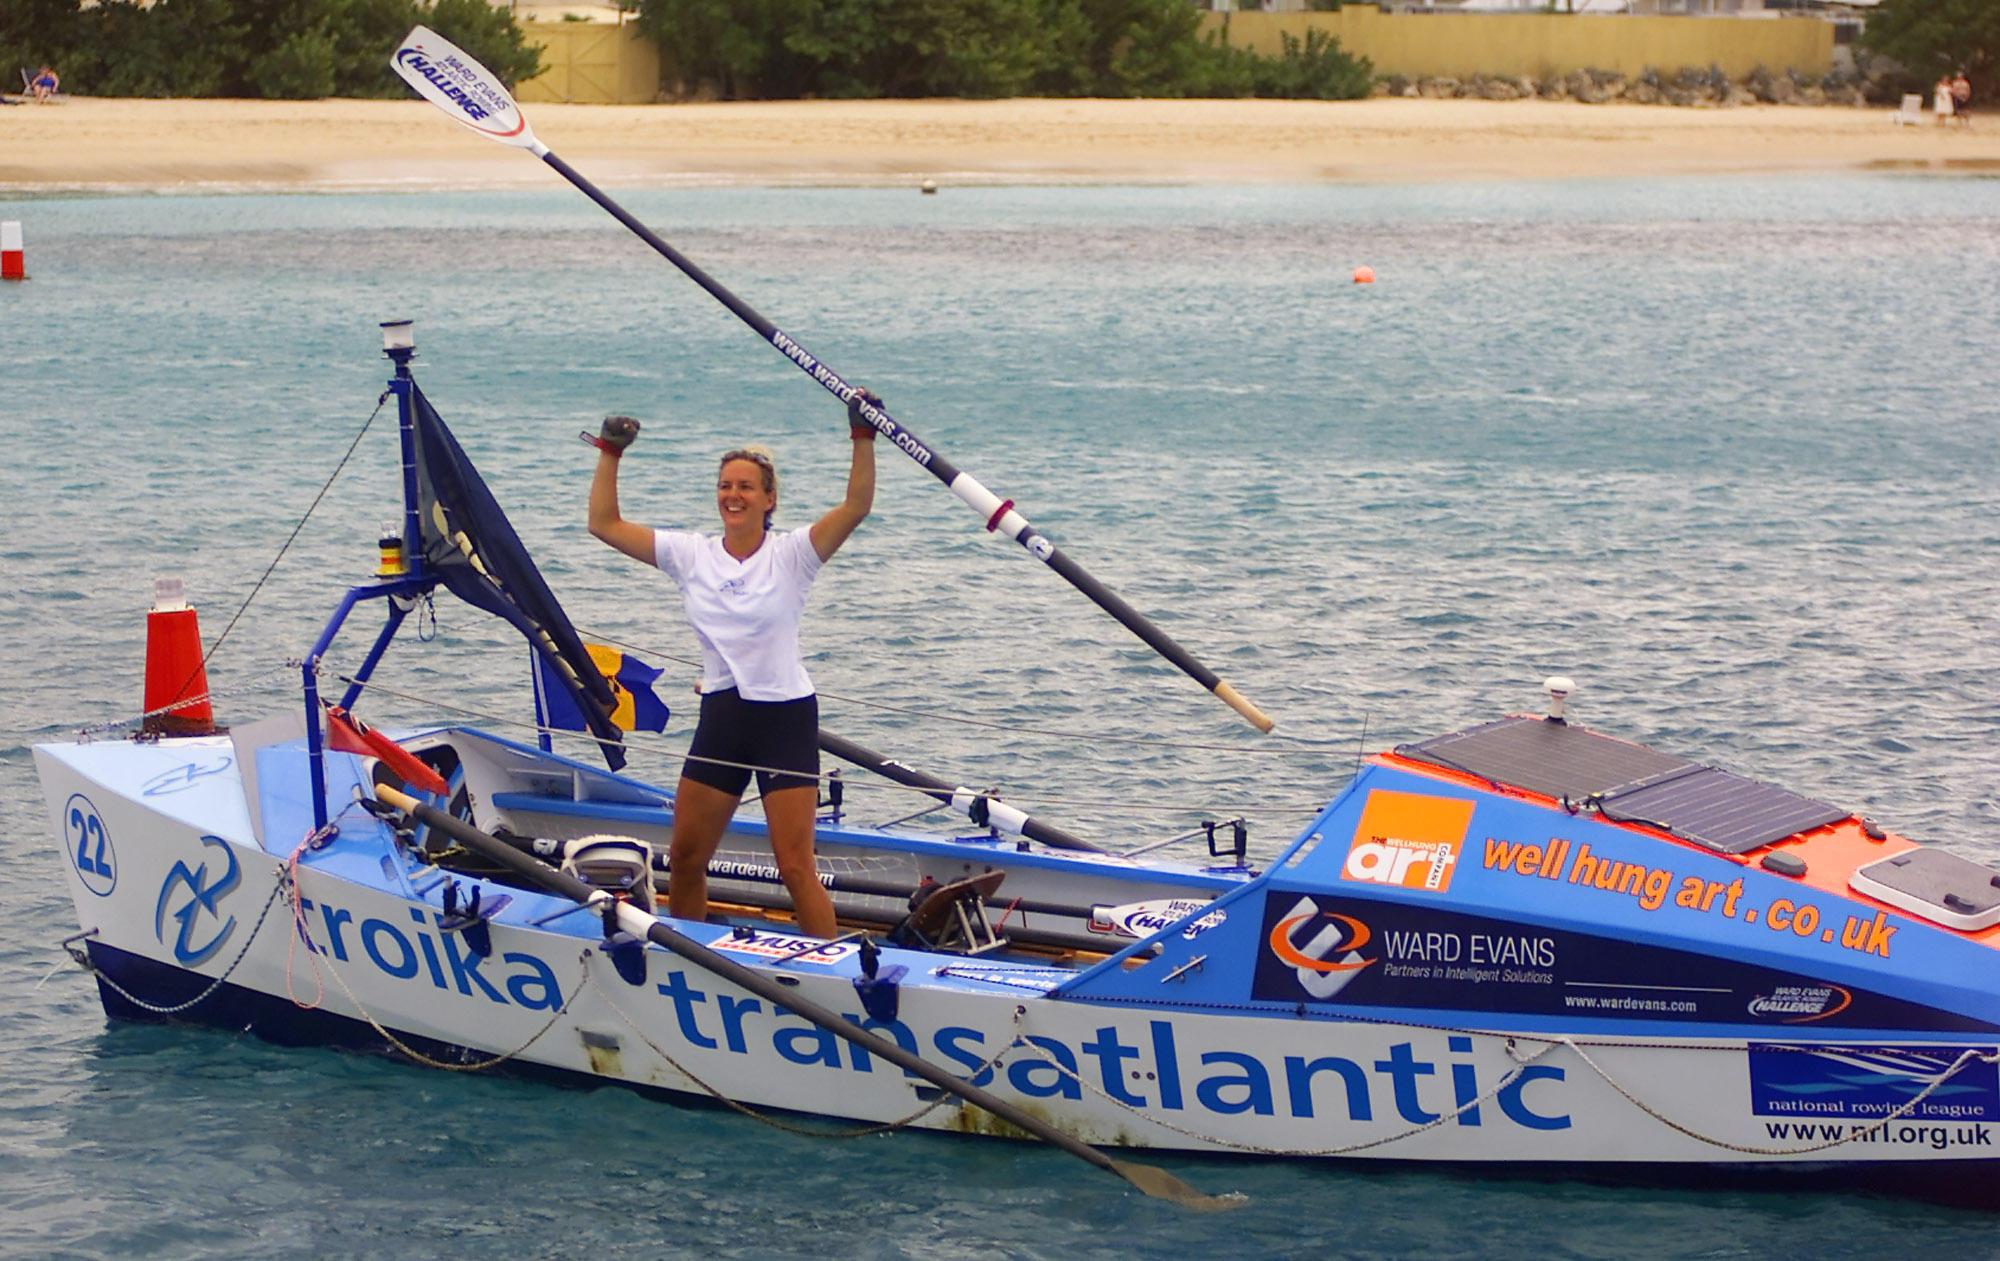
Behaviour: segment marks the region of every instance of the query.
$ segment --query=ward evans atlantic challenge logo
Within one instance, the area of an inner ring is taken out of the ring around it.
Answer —
[[[1474,809],[1475,802],[1378,789],[1369,794],[1340,874],[1343,880],[1442,894],[1448,890],[1457,866]]]

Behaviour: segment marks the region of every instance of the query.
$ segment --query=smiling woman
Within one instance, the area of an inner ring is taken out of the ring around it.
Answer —
[[[846,496],[805,531],[773,531],[779,491],[775,464],[767,448],[746,445],[723,454],[717,473],[716,505],[723,529],[719,536],[639,525],[622,518],[617,499],[617,469],[641,427],[634,417],[608,416],[591,442],[600,452],[588,499],[590,533],[626,555],[657,566],[678,584],[703,657],[700,719],[680,778],[671,851],[669,903],[675,916],[699,920],[707,914],[706,868],[755,773],[780,876],[792,894],[800,928],[826,939],[838,933],[833,907],[814,864],[814,814],[818,799],[818,713],[816,693],[801,659],[797,629],[816,574],[869,514],[875,489],[874,428],[861,417],[861,406],[881,401],[863,389],[848,404],[852,453]]]

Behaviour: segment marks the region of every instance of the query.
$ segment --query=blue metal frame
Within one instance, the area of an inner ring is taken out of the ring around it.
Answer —
[[[409,367],[414,348],[392,348],[384,351],[395,367],[387,389],[397,400],[404,501],[403,550],[407,572],[402,576],[349,589],[302,663],[303,700],[315,830],[324,829],[328,822],[325,770],[317,673],[319,664],[353,608],[363,600],[381,598],[389,600],[387,620],[339,702],[342,708],[352,707],[414,603],[414,598],[428,592],[436,583],[426,574],[419,517],[416,435],[414,431],[413,382]]]

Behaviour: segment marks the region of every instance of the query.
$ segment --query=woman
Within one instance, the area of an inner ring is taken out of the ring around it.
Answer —
[[[779,486],[770,454],[757,446],[732,450],[720,459],[716,500],[722,526],[720,536],[645,527],[622,519],[617,500],[618,462],[640,429],[632,417],[607,416],[594,443],[600,452],[587,503],[590,533],[619,551],[660,568],[679,586],[703,655],[700,718],[676,792],[668,902],[675,917],[702,920],[707,912],[706,868],[755,770],[776,862],[803,932],[826,939],[838,934],[832,902],[818,878],[813,853],[818,790],[817,701],[797,648],[798,622],[815,576],[869,513],[875,489],[874,430],[862,417],[861,404],[880,401],[863,389],[849,403],[852,458],[845,499],[804,531],[772,531]]]

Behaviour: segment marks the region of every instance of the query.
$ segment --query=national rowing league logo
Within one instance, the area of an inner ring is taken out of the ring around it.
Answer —
[[[1319,901],[1305,894],[1272,927],[1266,940],[1272,955],[1293,971],[1300,986],[1313,998],[1324,1001],[1331,998],[1375,960],[1363,957],[1359,952],[1372,939],[1368,925],[1353,917],[1322,909]]]
[[[211,880],[209,861],[205,860],[191,872],[184,861],[176,861],[162,885],[156,907],[156,939],[170,947],[178,963],[192,968],[206,961],[222,948],[237,923],[233,915],[225,917],[219,902],[240,884],[241,871],[232,846],[218,837],[206,835],[201,838],[202,845],[218,849],[227,867]],[[171,943],[166,932],[169,919],[178,926]]]
[[[1340,875],[1346,880],[1442,894],[1447,891],[1458,862],[1474,808],[1471,800],[1434,797],[1379,789],[1370,792]]]

